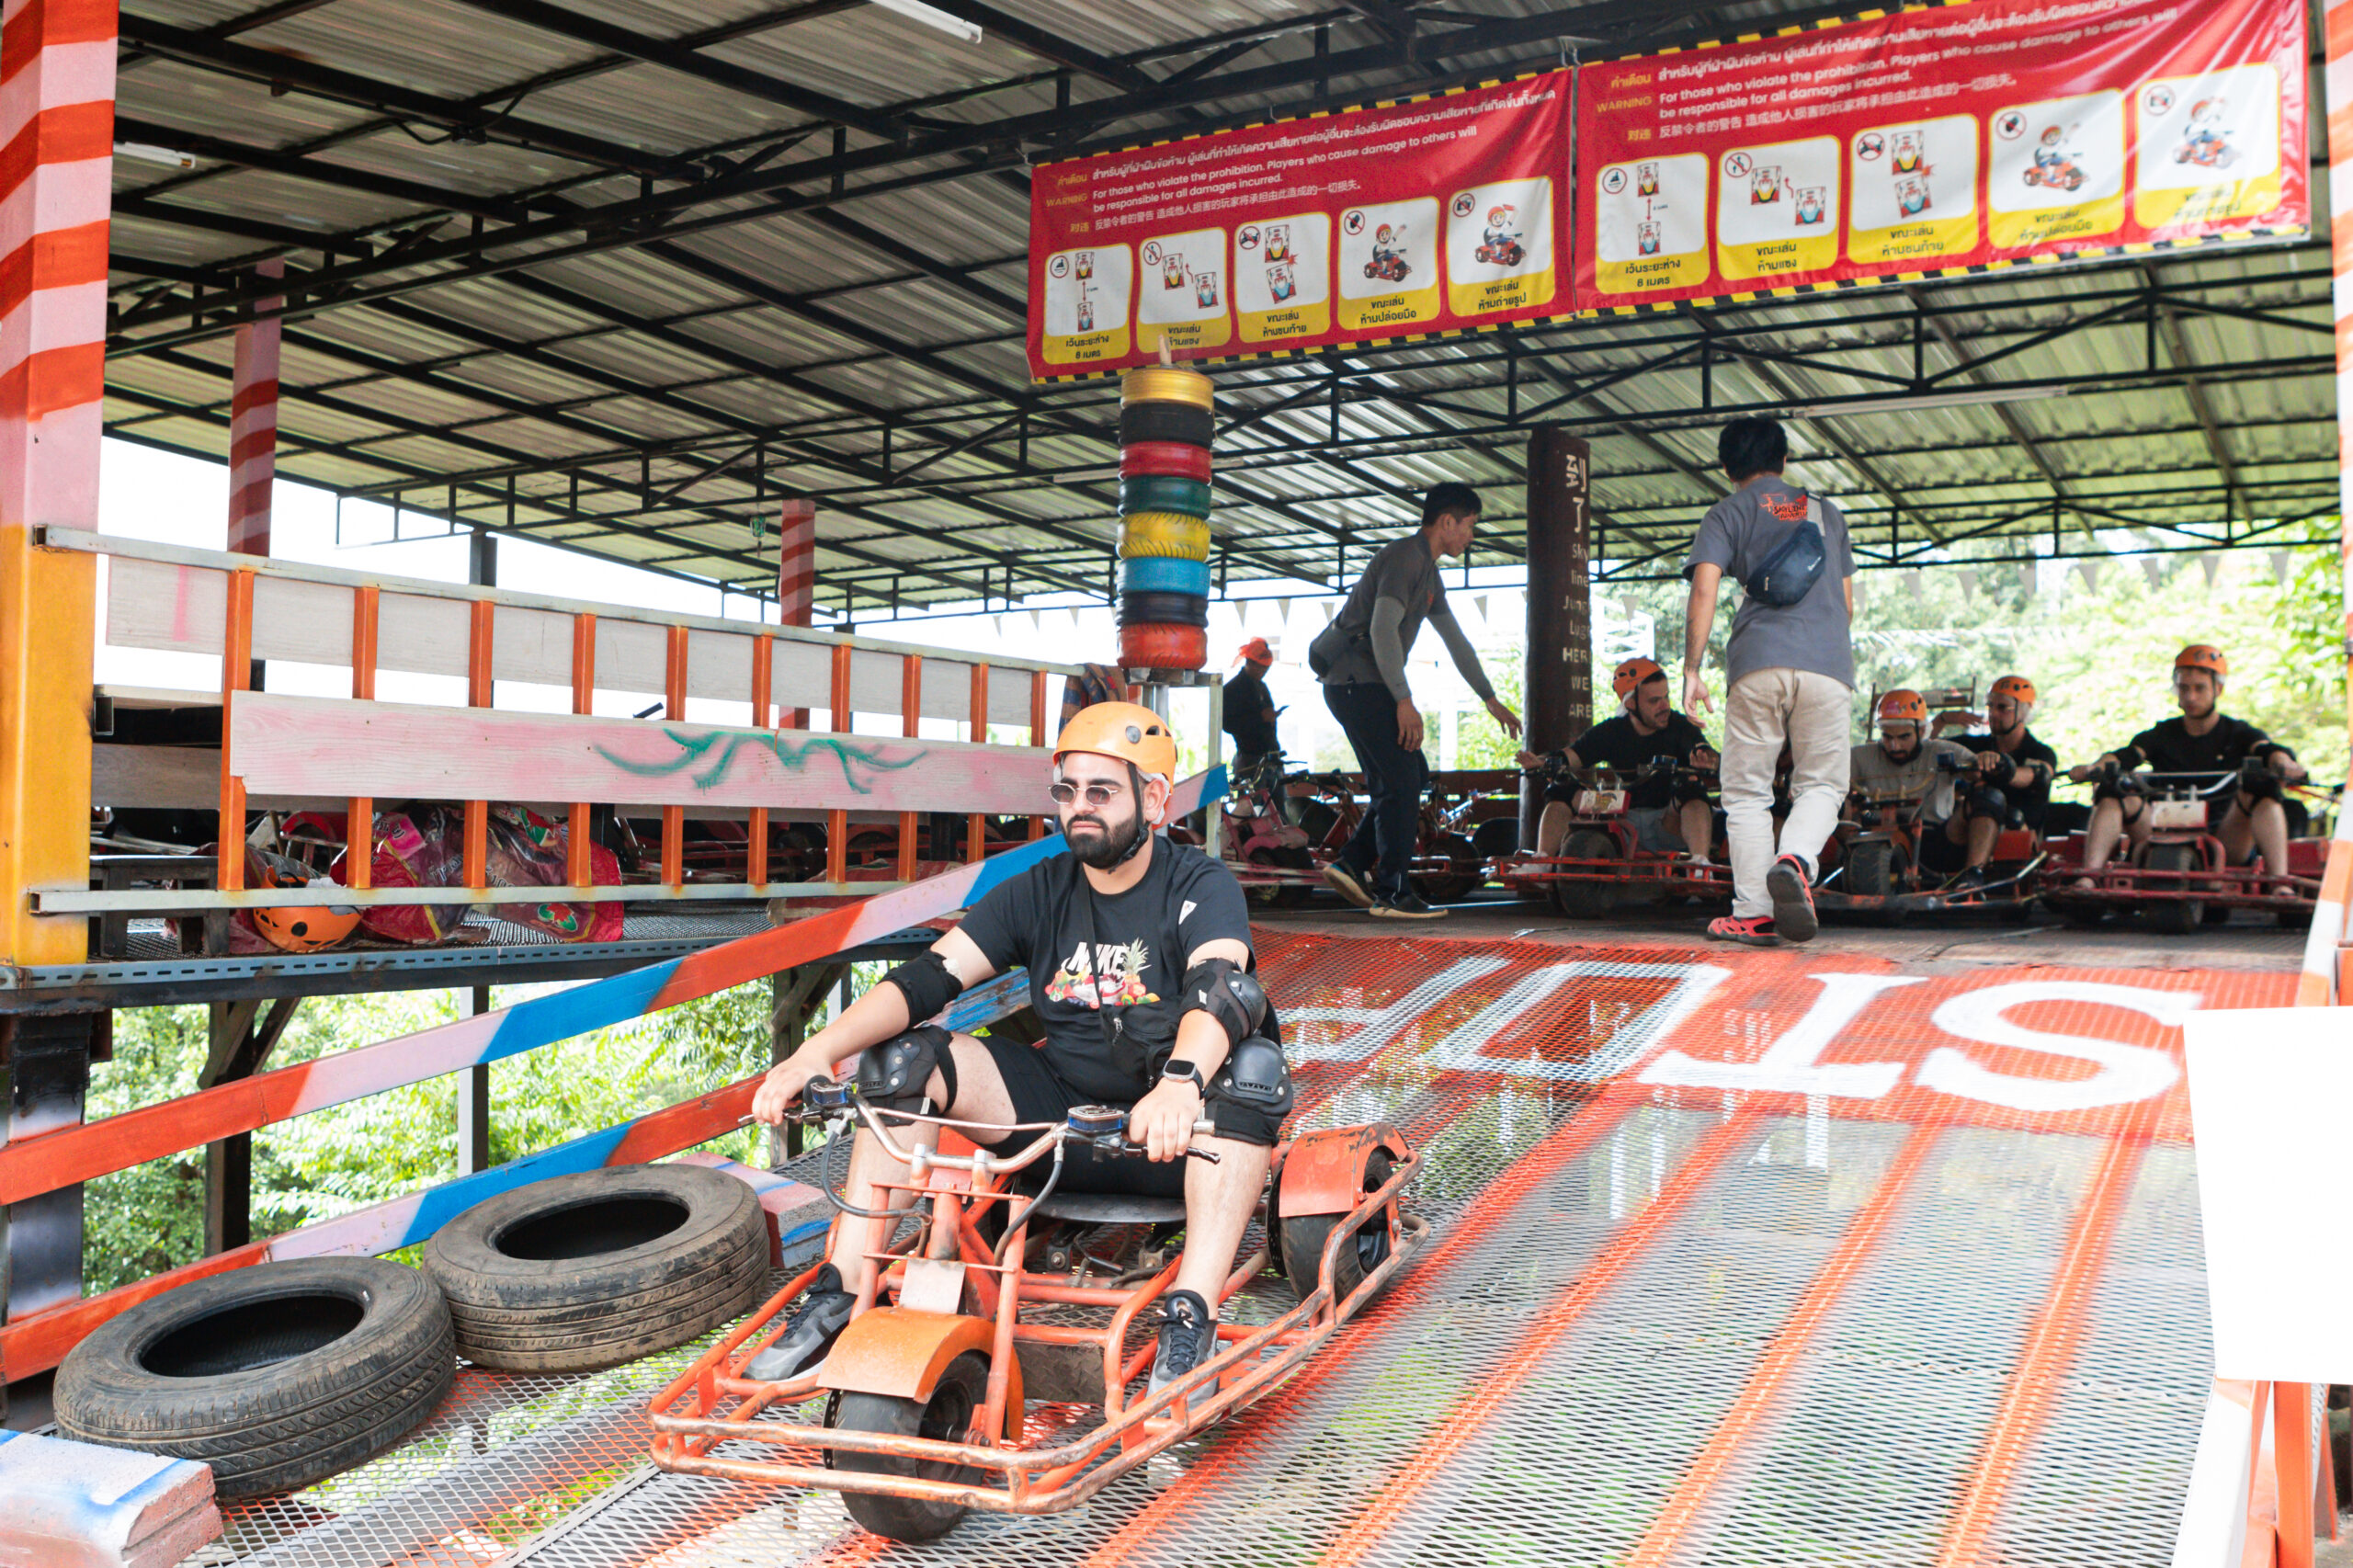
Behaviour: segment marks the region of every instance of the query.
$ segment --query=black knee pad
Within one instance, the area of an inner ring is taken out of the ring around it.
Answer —
[[[2243,769],[2239,782],[2239,791],[2255,801],[2283,799],[2282,780],[2279,775],[2268,767]]]
[[[1708,801],[1709,791],[1704,778],[1688,776],[1679,776],[1671,787],[1670,794],[1673,804],[1679,806],[1695,801]]]
[[[855,1081],[860,1099],[883,1109],[916,1112],[927,1096],[927,1083],[935,1069],[942,1075],[947,1096],[942,1109],[953,1105],[957,1096],[957,1074],[949,1044],[950,1031],[936,1025],[909,1030],[891,1040],[868,1049],[859,1057]]]
[[[1990,818],[1997,822],[2005,821],[2011,812],[2004,790],[1991,785],[1981,785],[1970,790],[1967,799],[1970,814]]]

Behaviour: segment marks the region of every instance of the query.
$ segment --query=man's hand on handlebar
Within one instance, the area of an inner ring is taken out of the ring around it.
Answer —
[[[2283,751],[2275,751],[2269,756],[2268,763],[2272,769],[2284,780],[2290,782],[2302,782],[2309,777],[2308,771],[2302,763]]]
[[[2117,767],[2119,760],[2113,754],[2104,754],[2091,763],[2077,766],[2069,769],[2066,776],[2071,781],[2078,783],[2090,781],[2099,777],[2105,772]]]
[[[1202,1114],[1203,1098],[1192,1085],[1181,1079],[1163,1079],[1131,1109],[1127,1124],[1130,1142],[1142,1145],[1150,1160],[1163,1162],[1182,1158],[1196,1129],[1196,1123]]]
[[[833,1064],[804,1059],[798,1053],[771,1068],[756,1093],[752,1109],[753,1119],[766,1125],[780,1125],[792,1104],[800,1099],[810,1079],[829,1074]]]

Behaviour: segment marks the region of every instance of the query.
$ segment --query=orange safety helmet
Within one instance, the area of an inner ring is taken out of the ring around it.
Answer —
[[[1629,658],[1617,665],[1612,677],[1613,691],[1622,700],[1653,677],[1664,678],[1665,673],[1660,665],[1652,659],[1642,657]]]
[[[323,905],[256,906],[248,912],[257,933],[279,949],[298,953],[319,951],[331,947],[350,935],[363,917],[360,909]]]
[[[2176,674],[2186,669],[2197,669],[2208,671],[2219,681],[2227,677],[2229,671],[2228,661],[2222,650],[2211,644],[2195,643],[2183,647],[2174,662]]]
[[[1142,705],[1125,702],[1104,702],[1083,709],[1066,722],[1054,744],[1053,758],[1057,765],[1067,753],[1085,752],[1111,756],[1131,764],[1142,774],[1174,781],[1176,773],[1177,756],[1175,738],[1165,720]]]
[[[1929,719],[1927,704],[1920,693],[1907,688],[1899,688],[1886,692],[1880,698],[1876,710],[1876,721],[1882,726],[1893,722],[1909,722],[1925,726]]]
[[[1272,665],[1273,655],[1269,645],[1264,638],[1253,638],[1244,643],[1238,651],[1237,657],[1249,662]]]
[[[2021,676],[2011,675],[2003,676],[1994,682],[1988,692],[1989,699],[2006,697],[2022,705],[2031,706],[2038,701],[2037,689],[2029,679]]]

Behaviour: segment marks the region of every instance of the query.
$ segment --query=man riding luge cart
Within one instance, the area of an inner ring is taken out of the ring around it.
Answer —
[[[1277,1143],[1293,1097],[1276,1017],[1256,976],[1244,895],[1229,869],[1160,835],[1177,763],[1174,735],[1150,709],[1116,701],[1083,709],[1057,740],[1051,790],[1069,849],[993,889],[926,954],[899,967],[770,1074],[753,1102],[757,1120],[830,1119],[857,1129],[825,1257],[711,1350],[653,1403],[656,1462],[674,1471],[837,1488],[867,1528],[908,1540],[944,1534],[969,1507],[1034,1513],[1070,1507],[1117,1475],[1265,1393],[1387,1281],[1427,1227],[1402,1214],[1396,1199],[1421,1162],[1387,1123],[1330,1130]],[[1040,1047],[916,1026],[972,985],[1019,964],[1047,1037]],[[1299,1301],[1260,1324],[1220,1321],[1270,1263],[1289,1275]],[[1026,1402],[1102,1404],[1103,1423],[1066,1440],[1030,1436]],[[822,1394],[824,1426],[794,1424],[789,1409]],[[1174,1262],[1142,1250],[1181,1226],[1185,1244]],[[1155,1339],[1131,1346],[1141,1312],[1161,1307]],[[1255,1221],[1265,1237],[1236,1263]]]

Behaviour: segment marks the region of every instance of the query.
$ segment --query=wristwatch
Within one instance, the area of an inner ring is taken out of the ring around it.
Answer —
[[[1199,1096],[1206,1096],[1207,1085],[1197,1064],[1185,1059],[1172,1057],[1165,1065],[1162,1074],[1163,1079],[1191,1083]]]

